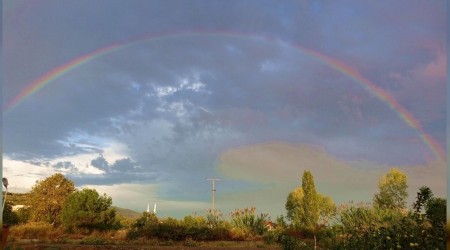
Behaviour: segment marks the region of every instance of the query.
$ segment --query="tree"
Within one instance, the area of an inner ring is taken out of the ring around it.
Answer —
[[[402,172],[396,168],[392,168],[387,174],[383,175],[378,184],[379,189],[379,193],[375,194],[374,199],[374,206],[383,209],[402,209],[406,207],[407,189],[407,176]]]
[[[90,230],[97,229],[101,230],[112,229],[117,226],[116,213],[115,209],[111,207],[112,203],[112,199],[105,194],[101,197],[95,189],[83,189],[83,190],[74,192],[69,196],[64,205],[61,212],[61,221],[64,226],[70,230],[74,228],[84,228]]]
[[[75,189],[74,183],[63,175],[59,173],[57,173],[43,180],[39,181],[33,186],[29,196],[29,203],[31,211],[31,221],[41,221],[53,224],[57,226],[60,222],[59,218],[61,210],[67,198]]]
[[[305,226],[308,227],[316,226],[320,215],[319,206],[319,199],[318,194],[315,188],[314,180],[312,174],[308,171],[304,171],[302,179],[302,188],[304,192],[304,196],[302,206],[305,216],[303,220]]]
[[[420,214],[423,208],[432,197],[433,199],[433,194],[430,188],[425,186],[424,186],[420,188],[418,194],[417,192],[417,197],[415,203],[414,201],[413,206],[415,213]]]
[[[431,198],[426,204],[426,216],[427,218],[431,223],[434,227],[444,227],[446,224],[446,199],[442,198]]]
[[[320,220],[325,224],[329,215],[334,212],[335,208],[333,201],[330,197],[326,197],[316,191],[313,176],[309,171],[304,171],[302,179],[302,187],[298,187],[289,193],[285,207],[287,211],[287,218],[292,221],[295,227],[314,228]]]

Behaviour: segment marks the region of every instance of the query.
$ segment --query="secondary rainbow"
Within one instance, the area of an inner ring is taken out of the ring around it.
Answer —
[[[278,43],[295,49],[312,57],[341,72],[362,86],[380,100],[387,104],[391,109],[395,111],[404,122],[417,131],[420,137],[433,153],[436,159],[445,163],[446,156],[444,150],[441,146],[433,137],[426,133],[418,120],[407,110],[396,101],[393,96],[366,78],[357,71],[343,62],[314,50],[295,44],[290,43],[274,37],[236,32],[206,30],[208,31],[188,31],[164,33],[142,36],[104,47],[74,59],[44,74],[28,85],[5,106],[5,114],[22,102],[28,97],[35,93],[56,79],[70,71],[94,59],[124,48],[141,43],[170,38],[186,36],[212,36],[235,37],[254,38],[263,40],[272,43]]]

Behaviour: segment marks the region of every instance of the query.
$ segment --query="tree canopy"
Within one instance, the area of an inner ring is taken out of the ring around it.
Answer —
[[[70,194],[76,190],[73,182],[60,173],[57,173],[43,180],[37,181],[33,187],[29,195],[29,203],[31,210],[31,220],[36,221],[41,221],[53,224],[59,224],[60,222],[59,216],[63,205]]]
[[[116,217],[116,212],[114,208],[111,208],[112,203],[112,199],[105,194],[101,197],[95,189],[83,189],[83,190],[74,192],[70,195],[65,203],[61,212],[61,223],[69,229],[75,228],[96,229],[102,230],[114,228],[117,224]]]
[[[392,168],[387,174],[383,175],[379,181],[378,188],[379,186],[379,193],[375,194],[374,199],[374,203],[375,207],[386,209],[402,209],[406,207],[406,199],[408,195],[407,190],[407,176],[402,172],[396,168]]]
[[[287,212],[287,218],[292,221],[295,227],[314,228],[319,222],[326,223],[329,215],[334,212],[335,206],[333,200],[329,197],[324,196],[316,191],[313,176],[309,171],[304,171],[302,179],[302,186],[295,189],[288,195],[286,205],[285,205]]]

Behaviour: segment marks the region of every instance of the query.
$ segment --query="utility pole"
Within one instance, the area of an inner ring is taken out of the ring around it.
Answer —
[[[219,181],[222,179],[214,178],[205,178],[206,180],[211,181],[211,186],[212,184],[211,189],[212,200],[211,213],[215,214],[213,213],[215,213],[214,206],[214,195],[216,190],[215,187],[215,181]]]

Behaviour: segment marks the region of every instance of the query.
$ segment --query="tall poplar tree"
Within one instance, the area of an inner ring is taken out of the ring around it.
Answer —
[[[309,171],[304,171],[302,179],[302,186],[295,189],[288,195],[286,205],[285,205],[287,212],[287,218],[298,228],[313,228],[320,222],[326,224],[329,217],[335,210],[335,206],[333,201],[330,197],[324,196],[316,191],[313,176]]]
[[[305,213],[305,217],[303,219],[304,224],[307,228],[316,226],[319,219],[319,207],[318,194],[315,188],[314,180],[312,175],[310,171],[304,171],[302,179],[302,187],[304,194],[303,202],[301,204]]]

